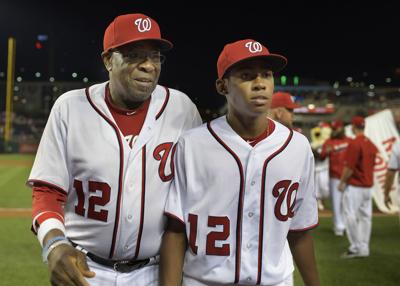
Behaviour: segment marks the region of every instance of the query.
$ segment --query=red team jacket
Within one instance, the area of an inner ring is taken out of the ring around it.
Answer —
[[[375,161],[376,155],[378,151],[377,147],[364,135],[358,135],[355,139],[351,140],[345,155],[345,160],[344,164],[348,167],[353,170],[353,175],[348,179],[348,184],[355,186],[364,187],[371,187],[373,184],[373,172]]]
[[[346,153],[347,148],[352,139],[348,137],[341,138],[334,138],[326,140],[322,147],[322,151],[321,152],[320,157],[323,161],[327,157],[329,157],[329,174],[330,178],[335,178],[340,179],[344,166],[344,161]],[[332,146],[332,150],[328,155],[327,150],[328,146]]]

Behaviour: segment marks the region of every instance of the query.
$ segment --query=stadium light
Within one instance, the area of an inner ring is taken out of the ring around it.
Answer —
[[[293,79],[293,83],[295,86],[299,85],[299,77],[298,76],[294,76]]]
[[[286,85],[287,81],[287,77],[284,75],[283,74],[280,78],[281,85]]]

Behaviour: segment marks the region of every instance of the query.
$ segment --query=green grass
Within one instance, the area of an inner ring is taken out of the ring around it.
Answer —
[[[371,244],[371,254],[370,258],[346,260],[340,259],[340,254],[347,248],[347,239],[343,237],[334,237],[331,231],[331,218],[321,218],[319,227],[313,233],[316,249],[317,262],[321,280],[321,285],[326,286],[392,286],[399,285],[400,277],[399,267],[400,257],[400,228],[398,216],[374,217]],[[0,252],[2,259],[0,263],[1,285],[49,285],[48,281],[47,266],[41,262],[40,247],[35,237],[30,231],[30,218],[0,218]],[[297,271],[295,277],[295,286],[303,285]]]
[[[9,155],[0,155],[0,208],[4,207],[13,208],[31,208],[31,191],[25,184],[30,172],[34,157],[33,155],[27,155],[11,154]]]
[[[0,257],[2,258],[0,264],[0,285],[6,286],[25,285],[34,286],[51,285],[48,281],[47,267],[41,262],[41,248],[35,236],[30,231],[31,218],[0,218]]]
[[[328,286],[389,286],[399,285],[400,277],[399,264],[400,266],[400,229],[399,218],[396,216],[385,216],[383,217],[374,217],[372,234],[370,247],[371,254],[369,258],[347,259],[341,259],[340,256],[348,247],[348,242],[346,237],[337,237],[333,235],[331,228],[331,218],[321,218],[319,227],[313,231],[313,235],[315,244],[317,263],[321,281],[321,285]],[[295,275],[295,286],[303,285],[299,274],[296,270]]]

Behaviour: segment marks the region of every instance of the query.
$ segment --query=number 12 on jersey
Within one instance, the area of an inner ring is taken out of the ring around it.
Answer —
[[[222,231],[211,231],[207,234],[206,239],[206,245],[205,247],[206,251],[206,255],[229,256],[230,254],[230,247],[229,243],[223,243],[229,238],[230,232],[230,219],[226,216],[221,217],[215,216],[208,216],[207,225],[208,227],[213,228],[222,227]],[[197,242],[198,218],[198,215],[193,214],[189,214],[188,221],[190,226],[189,239],[189,244],[190,248],[194,254],[197,254],[198,249]],[[222,241],[222,246],[216,246],[216,241]],[[205,240],[199,239],[200,242]]]

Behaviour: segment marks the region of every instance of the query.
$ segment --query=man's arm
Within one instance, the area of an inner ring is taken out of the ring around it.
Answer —
[[[346,166],[345,166],[342,172],[342,173],[339,185],[338,186],[338,190],[342,192],[345,190],[347,183],[348,179],[352,176],[353,172],[353,170]]]
[[[389,195],[393,185],[394,179],[396,172],[396,170],[394,170],[388,169],[386,174],[384,188],[384,201],[388,209],[390,204],[392,203],[391,199]]]
[[[292,254],[295,262],[298,268],[304,282],[305,286],[319,286],[320,284],[314,253],[314,249],[312,236],[310,235],[309,231],[305,231],[297,232],[291,231],[287,237]]]
[[[64,217],[63,206],[66,200],[66,195],[60,194],[57,190],[44,186],[34,186],[32,199],[33,217],[33,224],[32,228],[37,235],[40,242],[43,247],[43,258],[47,260],[50,277],[51,285],[68,285],[72,283],[75,285],[85,286],[89,285],[84,277],[91,278],[96,274],[90,270],[86,262],[86,257],[83,253],[72,247],[65,236],[64,229]]]
[[[159,269],[160,273],[160,286],[180,286],[182,283],[182,277],[184,258],[185,253],[187,246],[186,236],[185,231],[185,227],[183,223],[179,221],[172,218],[168,217],[168,222],[167,227],[164,233],[161,246],[160,257],[160,265]]]

